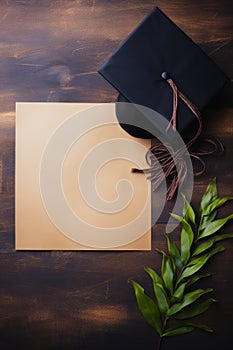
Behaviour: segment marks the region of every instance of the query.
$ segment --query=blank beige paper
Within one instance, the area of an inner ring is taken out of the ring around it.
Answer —
[[[127,134],[117,123],[114,104],[54,103],[17,103],[16,108],[16,229],[15,246],[17,250],[151,250],[151,208],[150,183],[143,174],[136,174],[131,172],[131,168],[137,166],[146,168],[145,153],[150,146],[150,141],[134,138]]]

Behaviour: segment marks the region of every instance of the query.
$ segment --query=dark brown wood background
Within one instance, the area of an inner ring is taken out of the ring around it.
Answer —
[[[144,266],[159,268],[160,257],[154,252],[16,252],[14,248],[14,145],[15,101],[107,102],[115,100],[117,92],[96,73],[98,68],[118,45],[156,4],[212,57],[233,81],[232,0],[173,0],[154,1],[86,0],[27,0],[0,0],[0,7],[0,346],[1,350],[14,349],[78,349],[82,350],[101,349],[155,349],[158,338],[146,323],[137,310],[132,289],[128,282],[132,277],[141,282],[150,291],[150,281],[143,271]],[[214,335],[198,332],[165,341],[163,349],[229,349],[232,342],[232,259],[231,242],[225,241],[226,251],[217,257],[207,267],[214,275],[201,285],[214,287],[214,296],[220,301],[200,319],[216,329]],[[233,164],[232,160],[233,144],[232,139],[233,121],[232,83],[229,83],[221,94],[205,112],[205,133],[214,135],[222,140],[226,148],[224,156],[207,160],[207,174],[196,180],[193,201],[195,208],[207,184],[216,174],[221,195],[233,195]],[[153,236],[153,247],[164,247],[163,231],[168,214],[172,207],[170,202],[155,228]],[[224,215],[233,211],[230,204],[223,211]],[[223,232],[232,232],[233,225],[229,224]]]

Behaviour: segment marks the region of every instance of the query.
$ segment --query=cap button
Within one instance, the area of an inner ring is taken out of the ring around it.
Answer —
[[[165,80],[169,79],[170,77],[169,73],[165,71],[161,74],[161,77]]]

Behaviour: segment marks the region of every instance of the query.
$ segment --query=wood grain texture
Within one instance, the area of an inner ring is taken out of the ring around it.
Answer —
[[[0,346],[1,350],[16,349],[77,349],[81,350],[104,349],[155,349],[157,339],[153,331],[144,322],[136,307],[132,289],[128,282],[131,277],[143,283],[148,291],[152,292],[149,280],[143,271],[144,265],[159,268],[160,257],[154,252],[81,252],[14,252],[14,151],[15,101],[112,102],[118,93],[96,73],[98,68],[118,45],[156,4],[214,59],[230,78],[230,82],[205,113],[204,122],[205,127],[204,134],[210,134],[220,138],[226,147],[223,157],[207,159],[207,173],[196,180],[193,201],[195,208],[208,182],[217,175],[220,195],[233,194],[232,130],[233,105],[232,82],[233,72],[232,53],[233,49],[232,30],[232,2],[227,0],[196,0],[155,1],[77,0],[25,1],[1,0],[0,5],[0,283]],[[208,265],[208,269],[213,272],[213,276],[206,282],[206,286],[215,286],[214,296],[220,301],[201,319],[217,330],[214,334],[196,333],[164,341],[164,349],[211,349],[228,348],[231,342],[232,314],[232,243],[226,241],[226,250]],[[166,207],[159,221],[154,227],[153,247],[163,247],[165,243],[163,235],[168,214],[172,207],[172,201]],[[232,212],[232,204],[223,209],[223,214]],[[230,223],[226,228],[226,232],[231,232],[233,227]]]

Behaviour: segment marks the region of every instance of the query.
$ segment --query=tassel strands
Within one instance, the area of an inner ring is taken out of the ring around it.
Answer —
[[[184,157],[189,156],[193,159],[199,162],[201,166],[199,170],[194,173],[195,176],[201,176],[205,171],[206,167],[205,162],[201,157],[213,154],[222,154],[224,150],[222,143],[219,141],[208,138],[203,140],[202,145],[202,149],[196,150],[192,147],[199,137],[202,130],[202,121],[200,112],[197,108],[185,95],[180,92],[172,79],[167,72],[163,72],[162,77],[170,86],[173,92],[173,112],[166,131],[172,126],[174,131],[177,129],[177,117],[178,99],[180,98],[189,108],[195,116],[198,122],[198,127],[197,131],[190,141],[189,140],[185,146],[175,151],[171,145],[163,143],[156,139],[146,155],[146,160],[149,168],[145,169],[139,169],[133,168],[132,173],[144,173],[149,175],[148,178],[152,184],[152,190],[155,191],[166,178],[168,183],[167,196],[167,200],[171,200],[174,196],[179,185],[182,186],[187,176],[188,169]],[[155,156],[158,162],[153,163],[151,154]],[[207,147],[207,149],[203,148],[204,143]]]

